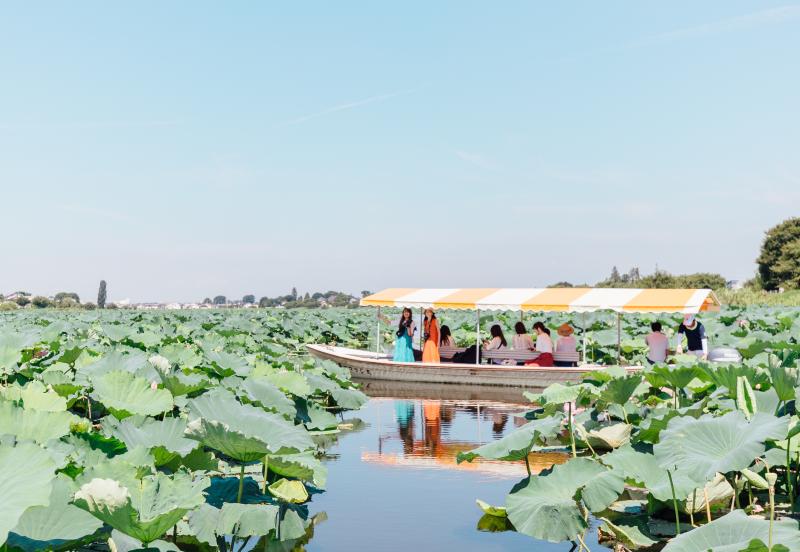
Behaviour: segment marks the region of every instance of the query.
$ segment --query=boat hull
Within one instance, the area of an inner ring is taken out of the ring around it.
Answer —
[[[598,366],[556,367],[514,366],[475,364],[441,363],[410,363],[394,362],[385,355],[378,355],[369,352],[327,345],[312,344],[306,346],[310,354],[317,358],[329,360],[348,368],[354,378],[366,380],[379,380],[432,383],[443,383],[538,388],[543,388],[554,383],[579,382],[587,371],[599,368]],[[628,367],[629,371],[639,371],[640,367]]]

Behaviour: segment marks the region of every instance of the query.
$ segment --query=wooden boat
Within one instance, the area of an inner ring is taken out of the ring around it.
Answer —
[[[317,358],[329,360],[348,368],[354,378],[366,380],[389,380],[394,381],[504,386],[532,388],[543,388],[554,383],[579,382],[587,371],[603,367],[595,365],[583,365],[576,367],[556,367],[510,366],[484,364],[428,363],[415,362],[411,363],[394,362],[387,354],[380,355],[372,352],[328,345],[310,344],[306,346],[310,354]],[[639,371],[641,367],[626,367],[631,371]]]

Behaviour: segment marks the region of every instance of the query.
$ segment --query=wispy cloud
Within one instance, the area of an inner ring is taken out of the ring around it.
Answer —
[[[343,103],[333,106],[317,112],[306,114],[284,122],[273,125],[273,128],[285,127],[299,124],[324,116],[341,111],[349,110],[369,104],[382,102],[394,98],[415,93],[418,88],[393,92],[385,94],[377,95],[362,99]]]
[[[481,154],[468,152],[461,150],[453,150],[457,157],[466,162],[484,170],[495,170],[497,166]]]
[[[737,31],[759,26],[785,22],[794,19],[800,18],[800,5],[786,5],[719,20],[698,25],[665,32],[647,37],[653,41],[667,41]]]
[[[15,123],[4,123],[0,122],[0,130],[25,130],[30,129],[34,130],[41,129],[45,130],[54,129],[103,129],[107,128],[111,129],[122,128],[152,128],[177,126],[181,124],[179,121],[167,120],[144,120],[142,121],[85,121],[63,122],[43,122],[31,123],[27,122]]]
[[[121,222],[127,222],[132,223],[139,222],[139,219],[126,213],[106,208],[97,208],[88,206],[73,204],[59,204],[56,208],[70,214],[100,218],[104,218]]]

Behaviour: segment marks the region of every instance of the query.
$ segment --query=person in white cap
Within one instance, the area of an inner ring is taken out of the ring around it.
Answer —
[[[675,349],[677,354],[681,354],[683,337],[686,336],[688,354],[693,354],[705,360],[708,355],[708,342],[703,324],[696,319],[694,314],[686,314],[683,321],[679,327],[676,334],[677,343]]]

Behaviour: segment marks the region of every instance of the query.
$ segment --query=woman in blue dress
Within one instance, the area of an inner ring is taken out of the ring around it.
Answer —
[[[399,362],[415,362],[414,353],[412,343],[412,338],[415,332],[415,324],[413,320],[413,314],[410,308],[404,308],[398,324],[398,328],[396,333],[397,337],[393,360]]]

